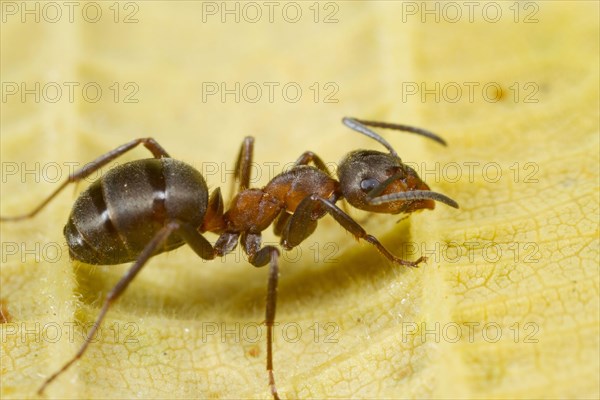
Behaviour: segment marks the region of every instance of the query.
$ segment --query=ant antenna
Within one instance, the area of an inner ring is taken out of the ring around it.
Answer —
[[[442,194],[436,192],[424,190],[415,190],[413,191],[403,192],[399,192],[385,195],[373,198],[369,202],[374,205],[386,203],[399,200],[433,200],[441,202],[445,204],[454,208],[460,208],[457,202]]]
[[[447,145],[446,141],[437,135],[427,130],[407,125],[383,122],[362,120],[360,119],[355,119],[353,120],[367,126],[403,131],[417,134],[426,137],[435,141],[439,143],[444,146],[448,146]]]
[[[375,140],[384,146],[390,153],[393,157],[399,158],[398,154],[395,151],[389,143],[379,135],[373,131],[369,129],[358,120],[353,118],[348,117],[344,117],[342,120],[343,124],[350,128],[371,138]]]

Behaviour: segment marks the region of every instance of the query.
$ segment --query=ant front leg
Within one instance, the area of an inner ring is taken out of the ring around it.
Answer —
[[[155,158],[170,157],[168,153],[152,138],[139,138],[122,145],[111,151],[102,155],[93,161],[89,163],[69,176],[68,180],[64,182],[40,204],[31,212],[19,216],[11,217],[0,217],[0,221],[13,221],[27,219],[33,217],[40,211],[70,183],[75,183],[85,178],[121,155],[142,143],[152,153]]]
[[[295,163],[294,166],[307,165],[312,162],[318,169],[324,172],[329,176],[332,177],[332,176],[327,166],[320,157],[311,151],[306,151],[301,155]]]
[[[311,162],[320,170],[326,173],[329,177],[333,178],[332,174],[327,166],[320,157],[311,151],[305,151],[294,164],[296,166],[303,165],[307,165]],[[283,228],[287,222],[291,214],[284,214],[282,213],[277,220],[275,225],[274,230],[275,235],[280,236]],[[345,213],[348,214],[348,206],[346,200],[342,198],[342,208]]]
[[[315,210],[322,207],[345,229],[349,232],[357,239],[362,239],[374,245],[381,254],[391,261],[398,264],[411,267],[416,267],[426,258],[422,257],[415,261],[407,261],[395,256],[391,253],[381,244],[377,238],[369,234],[355,221],[332,202],[314,194],[302,200],[290,218],[289,222],[283,232],[281,241],[284,248],[289,249],[298,245],[310,235],[316,226],[317,220],[320,216],[315,216]]]
[[[292,215],[285,210],[282,210],[278,216],[277,217],[274,223],[274,227],[273,231],[276,236],[281,237],[283,232],[283,231],[287,225],[291,216]]]

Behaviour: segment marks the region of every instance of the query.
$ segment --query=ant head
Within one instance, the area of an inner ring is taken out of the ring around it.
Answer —
[[[389,154],[370,150],[359,150],[349,153],[341,163],[338,172],[340,184],[343,195],[352,206],[366,211],[395,214],[403,212],[408,213],[422,209],[434,209],[435,205],[434,201],[428,198],[418,199],[401,199],[384,202],[377,204],[372,201],[384,196],[417,191],[421,192],[431,190],[419,177],[413,169],[401,163],[400,159]]]
[[[375,126],[412,132],[426,136],[445,145],[442,139],[430,132],[408,126],[366,121],[344,118],[343,122],[346,126],[374,139],[388,149],[389,154],[370,150],[359,150],[349,153],[341,163],[338,169],[338,175],[343,195],[352,206],[366,211],[395,214],[400,213],[409,213],[423,209],[434,209],[436,200],[458,209],[458,203],[444,195],[431,191],[427,184],[423,182],[414,170],[403,163],[394,150],[384,139],[369,129],[365,125]]]

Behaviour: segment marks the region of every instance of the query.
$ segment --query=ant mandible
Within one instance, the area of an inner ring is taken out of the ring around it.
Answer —
[[[48,378],[37,392],[41,394],[47,386],[83,355],[113,302],[121,295],[150,257],[179,247],[186,243],[202,258],[207,260],[230,253],[241,242],[251,264],[257,267],[269,264],[266,312],[267,340],[267,371],[272,397],[279,399],[273,374],[272,341],[279,270],[278,264],[279,250],[270,245],[261,248],[261,232],[274,223],[275,234],[281,237],[281,245],[288,250],[298,245],[316,229],[318,219],[328,213],[344,228],[357,238],[373,244],[381,254],[394,263],[414,267],[423,261],[423,257],[413,262],[403,260],[393,255],[373,236],[369,234],[355,221],[334,204],[344,197],[352,207],[372,212],[396,214],[434,208],[436,200],[458,209],[458,204],[447,196],[431,191],[414,170],[403,163],[389,143],[366,126],[371,126],[417,133],[445,145],[443,139],[428,131],[410,126],[344,118],[343,123],[350,128],[377,141],[388,150],[389,154],[368,150],[356,150],[345,156],[338,169],[339,182],[331,176],[325,164],[315,153],[308,151],[302,154],[292,169],[276,176],[262,189],[249,188],[254,138],[245,138],[236,161],[235,178],[240,180],[238,191],[225,213],[221,192],[217,187],[209,197],[206,183],[200,173],[189,165],[174,159],[152,138],[135,139],[101,156],[73,174],[37,207],[29,213],[15,217],[0,217],[0,221],[21,220],[33,217],[70,183],[78,182],[141,143],[153,154],[154,158],[133,161],[114,168],[79,195],[64,230],[71,258],[90,264],[111,265],[134,261],[132,266],[107,295],[100,312],[79,351],[59,370]],[[201,234],[208,231],[220,234],[214,248]]]

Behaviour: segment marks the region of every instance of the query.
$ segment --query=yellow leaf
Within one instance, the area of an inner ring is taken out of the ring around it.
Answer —
[[[201,169],[212,189],[220,185],[227,195],[235,157],[244,135],[256,136],[257,188],[308,149],[332,163],[354,148],[379,148],[375,143],[347,130],[338,121],[345,115],[418,125],[433,130],[449,141],[448,149],[402,132],[383,132],[398,152],[434,189],[459,201],[460,211],[439,204],[434,211],[418,213],[396,225],[398,217],[351,214],[395,253],[413,259],[426,254],[430,260],[415,271],[390,265],[366,243],[358,244],[327,216],[317,230],[298,250],[282,257],[274,359],[277,384],[283,398],[599,398],[598,82],[598,2],[516,2],[464,3],[378,2],[277,3],[271,14],[264,3],[179,2],[77,3],[72,15],[63,3],[2,2],[2,178],[2,216],[28,212],[67,177],[69,170],[135,137],[154,136],[171,154]],[[199,260],[189,248],[154,257],[110,311],[97,338],[85,355],[45,391],[52,398],[268,398],[263,319],[267,270],[252,268],[238,253],[210,262]],[[69,188],[32,220],[1,224],[2,244],[0,303],[7,322],[0,324],[2,398],[33,397],[40,384],[75,354],[82,341],[81,331],[96,319],[102,299],[129,266],[94,267],[70,261],[61,231],[75,196]],[[149,156],[144,149],[135,149],[122,160]],[[269,230],[264,240],[276,240]]]

